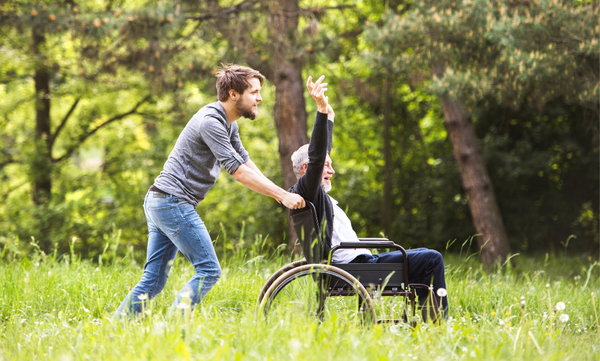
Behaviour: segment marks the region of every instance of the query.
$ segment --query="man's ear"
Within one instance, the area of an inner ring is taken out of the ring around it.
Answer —
[[[233,89],[230,89],[229,93],[229,97],[233,100],[236,101],[239,94],[238,92]]]
[[[303,163],[302,166],[302,173],[305,173],[307,169],[308,164],[307,163]]]

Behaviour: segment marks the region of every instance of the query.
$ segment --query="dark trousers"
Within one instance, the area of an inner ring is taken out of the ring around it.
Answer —
[[[437,298],[437,291],[440,287],[446,289],[443,256],[437,251],[424,248],[406,250],[408,258],[408,279],[409,283],[420,283],[428,285],[433,285],[434,293]],[[404,254],[400,251],[394,251],[392,252],[387,252],[374,255],[361,255],[354,259],[351,263],[404,263]],[[429,295],[429,290],[417,288],[416,292],[422,306]],[[442,308],[447,314],[448,306],[447,297],[442,297]]]

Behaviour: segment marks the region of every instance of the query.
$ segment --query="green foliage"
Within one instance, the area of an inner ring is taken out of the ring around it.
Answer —
[[[600,288],[596,263],[584,257],[515,258],[516,268],[506,266],[498,272],[486,274],[476,260],[446,256],[450,319],[440,325],[420,324],[414,329],[388,324],[365,327],[338,324],[334,319],[321,323],[293,315],[267,323],[255,314],[255,302],[261,287],[270,275],[288,260],[280,257],[233,258],[223,263],[223,277],[188,319],[175,320],[168,317],[168,310],[179,289],[194,272],[188,262],[179,256],[171,271],[171,276],[164,291],[156,297],[141,318],[120,322],[110,321],[112,313],[142,273],[141,265],[133,263],[130,257],[112,257],[108,248],[100,265],[70,255],[62,257],[37,253],[9,262],[4,257],[0,271],[0,311],[1,321],[0,353],[4,359],[125,359],[288,359],[319,359],[360,360],[429,359],[532,360],[597,359],[600,351],[596,342],[600,328],[596,316],[600,309],[597,295]],[[392,306],[379,299],[378,308]],[[555,308],[560,301],[566,305],[563,311]],[[390,302],[401,302],[396,298],[383,298]]]
[[[480,136],[482,148],[495,189],[511,243],[515,251],[551,249],[566,251],[598,248],[598,177],[599,171],[597,146],[598,122],[584,109],[566,105],[560,101],[548,104],[546,114],[541,115],[535,111],[514,111],[491,108],[474,124]]]
[[[514,1],[470,1],[460,2],[448,0],[442,2],[419,1],[412,3],[404,16],[390,12],[381,26],[372,25],[364,36],[373,44],[373,64],[424,79],[431,79],[430,73],[432,69],[436,75],[427,85],[432,92],[460,99],[470,109],[474,109],[477,103],[485,100],[516,108],[529,104],[537,106],[540,111],[549,100],[564,98],[565,102],[598,107],[598,56],[600,49],[598,42],[598,1],[582,4],[556,0]]]
[[[598,2],[540,1],[418,1],[392,8],[382,20],[368,25],[364,35],[367,46],[364,55],[374,73],[392,74],[403,79],[415,89],[422,89],[429,94],[459,99],[474,121],[513,250],[558,248],[573,234],[576,238],[577,246],[587,250],[597,247],[598,191],[598,52]],[[451,201],[467,204],[459,185],[450,177],[458,177],[447,147],[431,159],[434,181],[424,187],[438,201],[443,212],[434,213],[423,204],[415,209],[435,216],[432,224],[460,237],[473,233],[466,208],[450,207]],[[426,146],[435,151],[437,142],[433,141]],[[415,195],[420,187],[416,185],[410,195]]]
[[[291,59],[306,64],[304,76],[326,74],[330,85],[329,96],[337,115],[333,154],[336,172],[332,194],[346,208],[360,236],[376,236],[382,232],[383,190],[388,166],[392,188],[392,227],[386,235],[408,247],[427,246],[442,250],[449,240],[464,239],[475,233],[435,95],[448,94],[461,98],[470,107],[499,202],[514,250],[562,249],[572,234],[567,250],[594,248],[598,241],[598,130],[597,121],[598,47],[597,2],[542,2],[432,2],[367,1],[341,4],[331,1],[301,2],[301,14]],[[70,246],[84,258],[97,261],[111,240],[119,239],[118,255],[132,254],[139,261],[144,258],[147,233],[142,205],[146,191],[160,171],[180,131],[199,108],[215,100],[214,73],[220,62],[245,62],[258,68],[269,64],[268,3],[258,3],[245,11],[222,17],[219,12],[238,2],[131,2],[7,1],[0,3],[0,237],[4,240],[20,239],[20,250],[33,251],[32,240],[48,254],[70,254]],[[224,173],[198,209],[210,232],[219,256],[251,250],[258,241],[269,254],[283,243],[287,232],[285,210],[269,199],[248,190]],[[281,185],[277,134],[271,117],[276,91],[268,81],[263,89],[260,119],[240,122],[241,138],[254,161],[269,178]],[[36,136],[36,95],[34,74],[42,69],[48,73],[51,128],[46,136]],[[390,164],[385,165],[383,135],[384,91],[386,79],[392,79]],[[51,178],[51,198],[41,205],[32,201],[36,180]],[[32,49],[34,30],[42,33],[46,43],[37,55]],[[433,65],[443,65],[446,74],[440,78],[430,76]],[[309,131],[314,117],[314,102],[307,98]],[[205,16],[205,22],[190,19]]]

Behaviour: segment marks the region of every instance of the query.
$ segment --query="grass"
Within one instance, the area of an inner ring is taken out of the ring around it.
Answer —
[[[256,257],[250,260],[239,252],[222,263],[223,277],[192,315],[184,320],[169,320],[166,313],[177,293],[193,272],[187,261],[178,256],[165,290],[156,298],[142,318],[123,322],[111,322],[110,317],[128,291],[140,278],[143,265],[132,262],[130,257],[100,264],[78,259],[75,255],[58,257],[38,252],[27,257],[0,260],[0,313],[1,319],[0,360],[124,360],[248,360],[309,360],[316,359],[367,360],[600,360],[600,349],[598,319],[600,285],[597,260],[586,256],[514,257],[514,265],[508,264],[494,272],[486,273],[476,259],[446,255],[447,283],[450,305],[450,320],[439,325],[421,323],[413,329],[392,325],[365,327],[341,324],[329,319],[322,324],[293,316],[267,323],[255,316],[255,302],[262,285],[273,272],[289,261],[289,257]],[[557,302],[565,302],[565,310],[556,311]]]

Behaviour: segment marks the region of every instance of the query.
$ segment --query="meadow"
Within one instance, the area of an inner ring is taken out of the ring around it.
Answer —
[[[134,261],[133,255],[118,257],[107,252],[94,260],[82,260],[75,254],[58,256],[34,251],[26,257],[12,254],[5,247],[0,260],[0,311],[2,331],[0,337],[0,360],[338,360],[600,360],[600,328],[598,322],[600,281],[597,256],[548,254],[534,257],[519,255],[492,271],[485,271],[474,255],[445,255],[450,306],[449,319],[441,324],[419,323],[414,329],[405,325],[381,324],[373,326],[346,325],[329,318],[323,322],[292,316],[268,322],[255,314],[255,303],[263,283],[282,265],[290,261],[290,257],[276,252],[271,256],[261,256],[258,251],[238,251],[227,256],[220,255],[223,272],[222,278],[194,313],[183,319],[168,318],[168,310],[178,291],[192,274],[192,269],[180,254],[175,261],[168,284],[162,293],[155,298],[141,318],[113,322],[110,317],[128,291],[139,279],[144,265]]]

